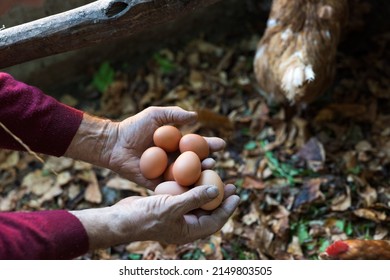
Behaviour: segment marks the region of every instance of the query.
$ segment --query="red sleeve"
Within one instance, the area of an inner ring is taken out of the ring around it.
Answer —
[[[0,122],[4,124],[11,132],[17,136],[28,146],[34,151],[40,153],[57,156],[62,156],[65,152],[74,136],[82,120],[83,112],[63,104],[51,97],[44,94],[43,92],[36,88],[17,81],[7,74],[0,72]],[[25,149],[18,143],[4,129],[0,127],[0,148],[19,150]]]
[[[0,213],[0,259],[25,259],[29,260],[36,259],[72,259],[86,253],[89,245],[86,231],[79,220],[72,214],[64,210],[53,210],[49,211],[29,212]]]

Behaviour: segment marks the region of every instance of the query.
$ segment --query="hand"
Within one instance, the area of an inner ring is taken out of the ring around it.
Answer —
[[[194,112],[189,112],[177,107],[149,107],[136,115],[125,120],[119,123],[113,124],[112,132],[109,134],[116,135],[107,144],[103,152],[102,159],[107,161],[106,166],[119,174],[123,177],[139,184],[153,190],[155,186],[162,182],[161,178],[150,180],[146,179],[141,173],[139,166],[139,161],[142,154],[147,148],[153,145],[153,133],[160,126],[168,124],[184,124],[196,121],[198,115]],[[209,144],[210,152],[214,152],[225,148],[225,141],[216,137],[204,137]],[[203,160],[202,165],[203,169],[212,168],[215,162],[210,158]]]
[[[135,241],[153,240],[168,244],[182,244],[194,241],[198,239],[206,237],[221,229],[237,207],[239,202],[239,197],[234,194],[236,189],[234,185],[229,184],[225,186],[224,199],[221,205],[216,209],[208,212],[198,208],[211,200],[218,195],[218,189],[214,186],[200,186],[192,189],[180,195],[175,196],[165,195],[157,195],[146,197],[133,196],[123,199],[113,206],[105,208],[81,210],[72,212],[81,222],[86,230],[89,237],[90,245],[90,249],[105,248],[120,244],[124,244]]]
[[[110,169],[123,177],[152,190],[163,180],[161,178],[150,180],[146,179],[140,172],[139,161],[142,154],[147,148],[153,145],[153,135],[155,130],[162,125],[171,124],[184,124],[194,122],[197,118],[197,113],[186,111],[178,107],[149,107],[141,112],[120,122],[114,122],[85,114],[77,132],[64,155],[71,158],[85,161],[95,165]],[[210,152],[214,152],[223,149],[226,145],[225,141],[217,137],[204,137],[209,145]],[[208,158],[202,161],[202,169],[208,169],[212,168],[215,162],[212,158]]]

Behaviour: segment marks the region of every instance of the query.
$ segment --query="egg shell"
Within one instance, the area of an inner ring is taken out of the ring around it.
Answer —
[[[153,137],[154,144],[159,147],[163,149],[167,152],[173,152],[179,149],[179,143],[182,136],[182,135],[179,129],[173,126],[169,125],[165,125],[160,127],[154,132]]]
[[[200,207],[201,209],[208,210],[213,210],[217,208],[222,202],[224,195],[224,184],[219,176],[215,171],[211,170],[204,170],[203,172],[202,170],[200,177],[194,185],[196,186],[207,185],[214,185],[218,187],[219,193],[217,197],[216,198]]]
[[[174,163],[172,170],[173,176],[176,182],[181,185],[185,186],[189,186],[195,183],[199,179],[201,172],[201,163],[198,156],[194,152],[190,151],[186,151],[178,156],[178,157]]]
[[[164,172],[163,176],[165,181],[173,181],[175,180],[173,176],[173,171],[172,173],[174,162],[170,164],[169,164],[165,171]]]
[[[160,183],[157,187],[156,185],[155,191],[154,189],[155,194],[161,194],[178,195],[183,193],[189,190],[189,188],[184,186],[179,185],[177,182],[173,181],[167,181]]]
[[[183,153],[187,151],[192,151],[196,153],[199,157],[201,161],[202,160],[209,156],[209,146],[206,140],[201,136],[197,134],[185,134],[180,140],[179,145],[179,149],[181,153]]]
[[[144,151],[145,152],[141,155],[140,162],[140,170],[143,176],[148,179],[153,179],[157,178],[163,174],[167,166],[168,162],[168,157],[165,151],[162,149],[158,147],[151,147]]]

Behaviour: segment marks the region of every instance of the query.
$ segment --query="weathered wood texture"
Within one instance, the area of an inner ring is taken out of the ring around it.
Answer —
[[[220,0],[100,0],[69,11],[10,28],[0,31],[0,69],[27,61],[51,55],[78,49],[102,42],[108,42],[114,39],[128,36],[182,16],[199,8],[206,7]]]

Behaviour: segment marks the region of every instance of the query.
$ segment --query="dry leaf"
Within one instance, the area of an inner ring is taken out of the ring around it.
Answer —
[[[52,177],[50,176],[43,176],[42,174],[42,170],[37,170],[28,174],[24,177],[22,182],[22,186],[27,188],[27,190],[33,193],[38,196],[40,196],[49,191],[52,186],[54,186],[54,181]]]
[[[145,188],[139,186],[135,183],[125,179],[119,177],[115,177],[115,178],[110,179],[106,184],[107,187],[119,190],[128,190],[137,193],[142,196],[147,196],[147,192]]]
[[[311,203],[315,201],[321,200],[321,201],[325,199],[325,198],[324,194],[320,191],[320,187],[321,185],[324,181],[324,179],[319,178],[315,178],[313,179],[305,180],[304,183],[299,192],[296,196],[294,203],[294,209],[296,209],[303,205]]]
[[[53,198],[58,196],[62,194],[63,193],[63,189],[60,187],[61,186],[57,184],[52,187],[40,197],[37,201],[40,206],[43,202],[52,200]]]
[[[5,197],[1,197],[0,195],[0,211],[11,211],[15,210],[16,204],[28,191],[27,190],[23,188],[24,189],[14,189],[9,192]]]
[[[256,222],[259,221],[259,213],[255,204],[251,204],[250,211],[242,217],[241,221],[246,225],[251,225]]]
[[[326,159],[325,156],[325,152],[324,148],[322,144],[317,138],[313,137],[307,142],[304,145],[299,151],[296,155],[305,160],[309,168],[315,172],[322,170]]]
[[[244,179],[242,186],[245,189],[260,189],[260,190],[265,188],[266,186],[262,180],[259,180],[255,178],[249,176],[245,176]]]
[[[361,218],[364,218],[375,222],[378,223],[385,221],[387,218],[387,216],[385,212],[380,212],[375,210],[363,208],[359,209],[358,209],[353,212],[355,215]]]
[[[102,202],[102,194],[100,190],[99,185],[97,180],[96,175],[93,171],[89,171],[88,174],[89,174],[88,179],[89,182],[87,188],[86,188],[84,196],[87,201],[92,203],[96,203],[98,204]]]
[[[54,171],[58,173],[73,166],[74,162],[74,160],[69,158],[63,157],[57,157],[49,156],[46,161],[44,165],[43,169],[47,171]]]
[[[56,182],[59,186],[62,186],[67,184],[72,180],[72,176],[70,172],[68,171],[64,171],[66,172],[61,172],[61,173],[57,175]]]
[[[332,201],[331,204],[331,209],[334,211],[345,211],[349,208],[351,207],[351,192],[349,187],[347,185],[346,188],[346,193],[335,197]]]
[[[190,72],[189,81],[191,86],[194,90],[198,90],[202,89],[202,88],[204,84],[204,78],[202,73],[195,70],[191,70]]]
[[[297,236],[293,236],[292,239],[292,240],[288,246],[287,252],[295,256],[302,257],[303,257],[303,254],[302,249],[299,242],[299,238]]]
[[[8,169],[13,167],[17,165],[20,159],[20,155],[19,152],[15,151],[13,152],[12,152],[6,156],[4,161],[0,162],[0,170],[3,169]]]

